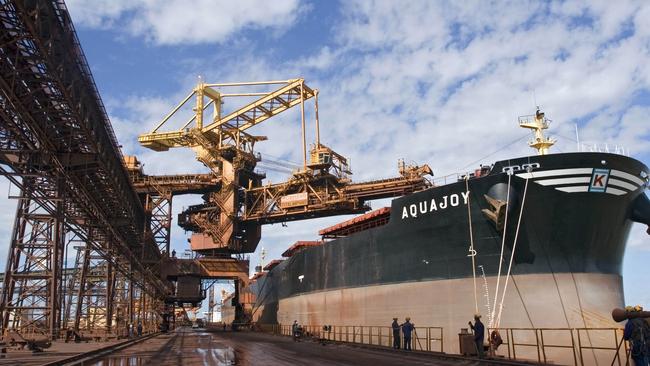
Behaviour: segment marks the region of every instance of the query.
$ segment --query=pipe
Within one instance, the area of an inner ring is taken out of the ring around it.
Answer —
[[[305,122],[304,95],[304,84],[302,81],[300,84],[300,93],[301,119],[302,139],[303,161],[303,171],[306,171],[307,160],[306,153],[306,139]]]
[[[623,309],[619,308],[612,309],[612,316],[613,320],[617,322],[621,322],[625,320],[637,318],[650,318],[650,311],[627,311]]]
[[[314,90],[315,103],[315,107],[316,137],[316,144],[317,148],[320,148],[320,134],[319,125],[318,104],[318,90]]]

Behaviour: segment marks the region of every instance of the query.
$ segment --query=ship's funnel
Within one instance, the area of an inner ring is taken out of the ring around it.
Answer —
[[[627,311],[623,309],[619,308],[612,309],[612,316],[613,320],[617,322],[621,322],[625,320],[636,318],[650,318],[650,311]]]

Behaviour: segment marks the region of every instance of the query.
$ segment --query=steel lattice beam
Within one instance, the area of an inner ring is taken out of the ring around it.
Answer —
[[[164,298],[168,288],[156,272],[159,268],[144,264],[162,258],[154,240],[145,234],[145,212],[124,168],[120,151],[63,1],[16,1],[0,0],[0,174],[8,178],[21,192],[19,206],[4,283],[1,305],[3,334],[9,327],[24,332],[42,332],[55,339],[63,321],[79,323],[81,314],[71,319],[71,313],[80,314],[85,299],[87,304],[101,302],[101,314],[108,329],[113,319],[115,272],[129,279],[130,292],[136,284],[153,298]],[[65,287],[66,291],[79,290],[78,295],[66,294],[64,303],[61,263],[66,235],[75,236],[86,243],[86,253],[94,253],[88,267],[85,279]],[[102,287],[106,294],[102,300],[95,292],[89,292],[88,274],[103,268],[106,273]]]

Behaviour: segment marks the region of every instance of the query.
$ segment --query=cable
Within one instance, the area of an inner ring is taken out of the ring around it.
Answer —
[[[259,162],[262,164],[267,164],[274,165],[287,168],[295,169],[297,167],[293,165],[285,162],[273,160],[274,159],[263,159]]]
[[[506,293],[511,271],[515,253],[516,249],[517,241],[524,210],[526,196],[527,192],[528,184],[530,179],[526,177],[526,181],[520,211],[519,217],[514,240],[507,274],[501,301],[498,315],[496,324],[498,329],[501,318],[502,311]]]
[[[301,167],[302,165],[292,161],[285,159],[281,157],[272,155],[267,153],[264,153],[264,157],[268,157],[272,159],[273,160],[284,162],[290,165],[292,165],[296,167]],[[268,158],[264,159],[267,160]]]
[[[284,168],[272,166],[268,166],[263,164],[260,164],[256,167],[266,170],[268,170],[283,173],[290,173],[293,171],[292,170],[288,168]]]
[[[466,188],[468,213],[469,228],[470,240],[470,253],[472,260],[473,281],[474,291],[475,311],[476,315],[479,312],[478,309],[477,291],[476,280],[476,267],[475,262],[476,252],[474,249],[474,245],[472,225],[471,214],[470,199],[468,183],[469,177],[469,173],[465,177]]]
[[[495,319],[495,312],[496,312],[499,287],[504,253],[505,244],[506,236],[506,232],[508,219],[509,205],[510,198],[511,180],[513,172],[512,170],[508,170],[508,184],[506,202],[506,208],[502,238],[501,248],[498,273],[497,277],[497,281],[494,300],[494,307],[491,316],[490,327],[492,326]]]
[[[529,136],[529,133],[526,133],[526,134],[509,143],[497,150],[487,155],[468,164],[459,169],[459,171],[463,171],[466,168],[474,165],[479,162],[480,162],[497,153],[507,148],[525,138]]]

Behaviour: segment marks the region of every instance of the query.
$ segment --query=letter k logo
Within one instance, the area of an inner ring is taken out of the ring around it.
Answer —
[[[606,176],[607,175],[602,175],[598,174],[594,176],[594,180],[593,185],[595,187],[604,187],[604,183],[603,181]]]
[[[610,173],[610,169],[593,169],[592,177],[589,189],[589,192],[605,192],[607,187],[608,180]]]

